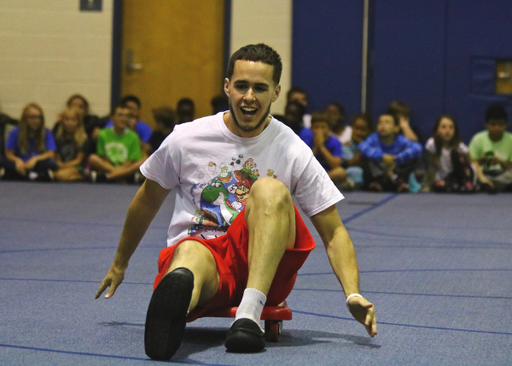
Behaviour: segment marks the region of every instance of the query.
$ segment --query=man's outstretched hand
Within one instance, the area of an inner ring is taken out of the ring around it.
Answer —
[[[364,325],[369,335],[373,338],[377,333],[377,327],[375,313],[374,305],[366,300],[364,297],[357,297],[353,296],[355,297],[350,298],[347,304],[350,312],[357,321]]]
[[[97,293],[96,294],[95,299],[98,299],[105,290],[109,288],[105,297],[107,299],[113,296],[117,288],[122,282],[124,278],[124,274],[125,270],[117,268],[112,266],[109,270],[106,276],[101,283]]]

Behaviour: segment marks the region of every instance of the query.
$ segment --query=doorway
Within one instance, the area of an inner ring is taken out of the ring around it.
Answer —
[[[164,0],[123,0],[122,5],[122,38],[120,59],[120,96],[131,94],[138,96],[142,101],[141,119],[154,128],[152,113],[153,108],[166,105],[175,109],[179,99],[187,97],[195,102],[195,118],[211,114],[212,110],[210,102],[214,96],[222,93],[224,44],[224,0],[203,1],[199,0],[178,1]]]

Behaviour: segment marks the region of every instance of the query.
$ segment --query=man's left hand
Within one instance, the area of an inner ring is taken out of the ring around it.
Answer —
[[[374,306],[373,304],[369,302],[363,297],[353,297],[349,299],[347,306],[348,306],[350,312],[357,321],[364,325],[369,335],[373,338],[377,333],[377,327]]]

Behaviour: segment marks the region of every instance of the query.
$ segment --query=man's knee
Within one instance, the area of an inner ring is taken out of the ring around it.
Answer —
[[[293,202],[290,191],[288,189],[282,182],[274,178],[264,177],[256,181],[251,188],[249,196],[249,204],[252,200],[252,204],[257,203],[269,203],[278,207],[282,205],[287,206],[292,206]]]

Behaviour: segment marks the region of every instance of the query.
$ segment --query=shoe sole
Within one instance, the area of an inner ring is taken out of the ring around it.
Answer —
[[[145,351],[148,357],[155,360],[169,360],[174,354],[180,346],[186,324],[186,317],[191,297],[194,284],[194,277],[191,271],[185,268],[178,268],[165,276],[157,287],[153,294],[148,308],[146,320],[144,340],[145,344]]]

